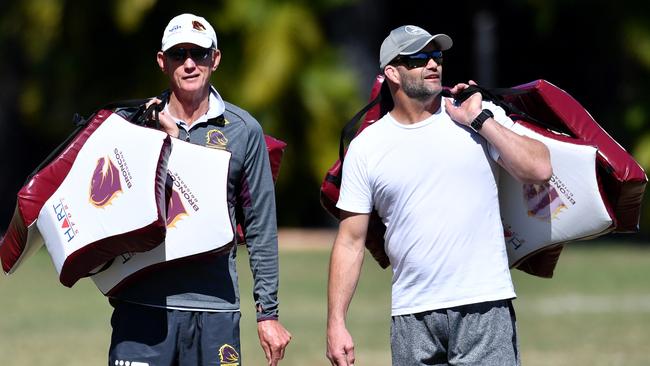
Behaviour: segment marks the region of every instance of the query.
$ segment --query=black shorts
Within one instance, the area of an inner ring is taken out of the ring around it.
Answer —
[[[190,365],[241,366],[240,355],[239,312],[221,312],[185,311],[159,308],[124,302],[112,302],[114,307],[111,323],[113,329],[108,362],[109,366],[157,366]]]

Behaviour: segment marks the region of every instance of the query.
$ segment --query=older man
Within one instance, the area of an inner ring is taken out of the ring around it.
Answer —
[[[262,129],[257,121],[243,109],[224,101],[210,82],[210,76],[218,68],[221,58],[214,29],[204,18],[191,14],[182,14],[172,19],[164,30],[161,47],[157,55],[158,66],[169,79],[169,90],[151,102],[165,104],[159,116],[161,128],[173,137],[201,145],[216,145],[232,153],[228,177],[228,203],[233,228],[238,223],[243,226],[253,272],[258,334],[269,364],[277,366],[292,335],[278,322],[278,254],[274,188]],[[239,330],[240,306],[235,257],[237,246],[233,245],[229,252],[196,259],[152,271],[110,298],[114,309],[111,322],[113,330],[109,354],[109,365],[237,365],[241,364]],[[210,169],[198,165],[195,169]]]

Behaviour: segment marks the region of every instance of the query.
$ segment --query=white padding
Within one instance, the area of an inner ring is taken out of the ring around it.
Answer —
[[[514,130],[519,133],[541,141],[550,149],[553,175],[549,183],[543,186],[524,184],[517,181],[502,169],[499,180],[499,194],[502,218],[510,267],[515,266],[527,256],[553,244],[582,239],[604,234],[612,229],[613,222],[603,202],[596,176],[596,151],[594,147],[565,142],[541,135],[517,123]]]
[[[148,252],[131,253],[116,258],[108,268],[91,277],[102,294],[110,294],[117,286],[126,284],[140,272],[173,260],[213,251],[232,242],[234,235],[227,204],[227,178],[231,153],[227,151],[209,148],[173,139],[172,149],[168,166],[168,184],[173,181],[173,190],[168,210],[166,241]]]
[[[135,231],[160,220],[160,197],[156,196],[155,188],[160,164],[161,151],[166,134],[158,131],[133,125],[117,115],[111,114],[88,139],[80,149],[79,153],[68,174],[55,192],[46,202],[41,210],[37,220],[37,226],[44,239],[56,270],[60,275],[67,270],[63,267],[77,259],[75,253],[85,252],[83,261],[94,255],[101,256],[101,250],[84,252],[94,243],[106,238]]]

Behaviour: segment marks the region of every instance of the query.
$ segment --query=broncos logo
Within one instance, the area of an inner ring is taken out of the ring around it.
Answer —
[[[228,141],[224,133],[217,129],[213,129],[208,131],[206,135],[206,144],[208,147],[225,148]]]
[[[566,207],[555,188],[550,186],[550,184],[546,183],[542,185],[534,184],[523,184],[523,191],[524,199],[527,204],[527,211],[528,215],[542,220],[549,221],[557,216]]]
[[[90,202],[96,207],[103,207],[109,204],[116,197],[119,192],[122,192],[119,170],[117,168],[112,162],[109,157],[103,157],[98,159],[91,181],[90,188]]]
[[[192,23],[193,29],[201,31],[205,31],[206,29],[204,25],[198,21],[194,20]]]
[[[187,212],[183,204],[180,196],[176,190],[172,190],[172,193],[168,203],[167,212],[167,217],[166,224],[167,228],[175,227],[175,224],[179,221],[185,216],[187,216]]]
[[[224,344],[219,350],[219,358],[221,366],[239,366],[239,355],[235,348],[228,344]]]

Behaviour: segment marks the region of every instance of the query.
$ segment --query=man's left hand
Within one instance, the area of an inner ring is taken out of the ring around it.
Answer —
[[[465,126],[469,126],[474,119],[479,115],[482,109],[482,97],[480,93],[475,93],[460,105],[455,105],[451,100],[447,99],[445,101],[446,105],[445,106],[447,112],[454,121]],[[468,84],[462,83],[456,84],[450,91],[452,95],[457,94],[471,85],[477,85],[474,81],[470,80]]]
[[[290,333],[282,326],[278,320],[264,320],[257,323],[258,333],[261,345],[265,353],[269,366],[277,366],[279,362],[284,356],[284,352],[292,337]]]

